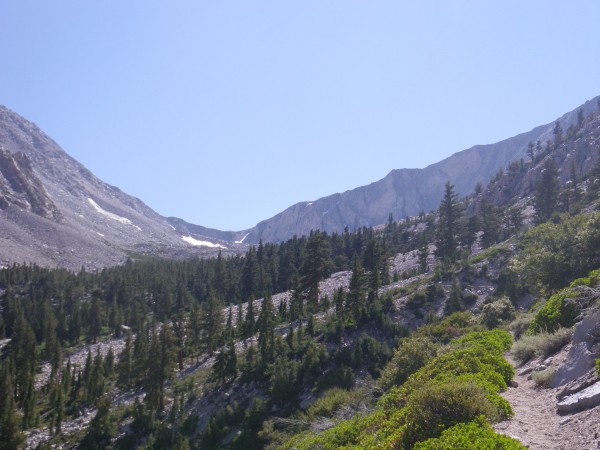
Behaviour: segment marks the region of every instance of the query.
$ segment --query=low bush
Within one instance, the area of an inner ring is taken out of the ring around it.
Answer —
[[[435,323],[424,325],[415,330],[412,336],[422,336],[427,337],[435,342],[446,344],[451,340],[469,332],[479,331],[484,330],[482,326],[476,322],[473,315],[470,312],[464,311],[450,314],[440,321]]]
[[[518,339],[527,332],[534,317],[534,315],[529,313],[522,313],[517,316],[509,325],[509,329],[512,334],[514,339]]]
[[[582,306],[577,300],[582,295],[583,290],[579,289],[580,286],[591,287],[596,287],[600,282],[600,270],[593,270],[587,277],[575,279],[569,286],[552,295],[536,314],[529,328],[530,332],[534,333],[538,333],[543,331],[552,332],[560,328],[567,328],[573,326]]]
[[[544,332],[532,335],[528,335],[522,336],[520,340],[516,341],[511,348],[511,353],[513,357],[518,363],[522,364],[535,357],[546,357],[558,351],[572,340],[572,332],[570,329],[562,328],[553,333]]]
[[[404,448],[412,448],[415,443],[439,436],[444,430],[460,423],[469,422],[480,416],[484,416],[488,421],[497,422],[503,414],[499,409],[488,397],[489,392],[483,387],[472,380],[452,380],[442,384],[430,383],[415,391],[408,401],[406,411],[406,428],[403,438]]]
[[[557,371],[553,368],[543,370],[532,373],[532,379],[538,388],[549,388],[556,372]]]
[[[470,259],[470,264],[476,264],[485,260],[491,260],[502,254],[507,254],[511,252],[507,247],[503,246],[495,246],[487,249],[475,256]]]
[[[551,296],[543,306],[539,310],[530,324],[529,331],[532,333],[553,332],[562,327],[571,327],[574,323],[579,311],[575,302],[571,300],[580,294],[567,288]]]
[[[436,355],[440,345],[435,343],[430,339],[423,336],[415,336],[402,340],[399,346],[394,352],[391,360],[384,369],[378,383],[383,389],[388,389],[395,385],[399,385],[405,382],[408,377],[429,362]]]
[[[510,335],[504,331],[496,329],[496,330],[477,332],[473,332],[452,341],[451,346],[457,349],[466,348],[476,346],[482,346],[486,348],[486,350],[497,355],[501,355],[510,349],[512,344],[512,339]]]
[[[513,305],[509,299],[504,297],[492,303],[485,304],[482,309],[480,317],[480,321],[489,329],[495,328],[501,324],[513,320],[515,316],[515,310]]]
[[[497,391],[503,391],[514,375],[514,369],[502,356],[490,352],[483,346],[474,345],[469,348],[455,350],[436,358],[415,373],[399,388],[393,392],[397,392],[398,401],[408,397],[411,393],[430,381],[444,382],[465,374],[480,376],[494,385]]]
[[[326,392],[323,396],[315,401],[306,411],[302,416],[302,419],[312,420],[318,417],[332,417],[343,407],[350,404],[354,408],[360,404],[366,402],[366,392],[363,390],[355,390],[351,391],[338,388],[332,388]]]
[[[494,450],[498,449],[507,450],[526,450],[525,446],[515,439],[495,432],[483,418],[480,417],[475,420],[468,423],[460,423],[442,432],[441,437],[429,439],[423,442],[416,443],[413,450],[460,450],[485,449]]]

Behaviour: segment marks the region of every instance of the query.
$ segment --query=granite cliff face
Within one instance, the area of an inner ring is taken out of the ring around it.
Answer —
[[[45,190],[42,184],[33,171],[30,160],[24,153],[20,152],[12,154],[7,151],[0,148],[0,209],[7,209],[11,204],[40,216],[56,221],[60,221],[62,216]]]
[[[459,195],[466,195],[472,192],[479,181],[485,186],[498,170],[505,167],[512,161],[526,158],[527,143],[539,141],[543,143],[552,138],[553,122],[494,144],[478,145],[455,154],[437,163],[422,169],[401,169],[393,170],[384,178],[369,185],[329,196],[310,202],[298,203],[273,217],[258,224],[248,232],[246,243],[256,243],[260,240],[272,242],[283,241],[295,235],[308,234],[312,228],[330,232],[341,232],[346,226],[351,230],[364,226],[373,226],[387,222],[390,212],[397,219],[417,214],[421,211],[427,212],[437,207],[442,197],[444,185],[448,180],[454,184]],[[597,103],[599,96],[559,118],[563,130],[576,123],[578,111],[582,108],[586,115],[599,107]]]
[[[34,263],[46,266],[62,266],[74,269],[103,267],[123,263],[129,256],[148,255],[175,257],[212,255],[219,251],[236,251],[236,244],[198,239],[182,239],[195,236],[178,233],[165,219],[139,200],[103,182],[65,152],[35,125],[5,107],[0,106],[0,266],[12,263]]]

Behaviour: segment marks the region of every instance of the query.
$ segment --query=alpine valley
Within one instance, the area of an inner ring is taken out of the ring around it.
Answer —
[[[278,449],[544,449],[584,449],[600,447],[597,429],[600,414],[600,96],[548,124],[495,144],[472,147],[424,169],[393,169],[384,179],[346,192],[295,205],[245,231],[220,231],[160,216],[141,201],[99,180],[28,120],[0,107],[0,449]]]

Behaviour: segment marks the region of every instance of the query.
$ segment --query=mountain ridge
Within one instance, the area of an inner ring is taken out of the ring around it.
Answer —
[[[26,262],[77,269],[82,266],[99,268],[122,263],[128,258],[146,255],[168,257],[212,256],[219,252],[236,253],[244,250],[248,244],[263,242],[281,242],[294,236],[306,235],[317,229],[330,233],[380,225],[387,222],[390,214],[399,219],[435,209],[441,198],[444,184],[448,181],[454,184],[458,195],[468,195],[478,183],[485,185],[499,169],[525,156],[528,142],[551,140],[554,122],[536,127],[531,130],[493,144],[477,145],[421,169],[393,169],[385,177],[370,184],[310,201],[296,203],[249,229],[237,231],[223,231],[189,223],[179,218],[161,216],[142,201],[99,179],[88,169],[70,156],[37,126],[5,107],[0,106],[0,253],[0,265]],[[558,118],[564,130],[576,122],[579,109],[587,115],[597,108],[598,96]]]
[[[544,141],[552,138],[553,121],[493,144],[480,144],[453,154],[445,159],[421,169],[394,169],[383,178],[368,185],[323,197],[313,201],[299,202],[248,230],[247,243],[270,242],[279,242],[297,235],[309,234],[313,229],[329,232],[341,232],[346,227],[352,230],[365,226],[376,226],[387,222],[390,213],[397,218],[417,215],[420,211],[427,212],[436,208],[442,196],[444,184],[449,181],[455,185],[456,191],[460,196],[469,194],[478,183],[486,184],[499,169],[525,156],[529,142]],[[581,108],[586,115],[597,108],[597,102],[600,97],[595,97],[557,119],[564,129],[576,122],[578,112]]]
[[[148,255],[170,257],[184,257],[217,255],[214,247],[192,245],[184,240],[182,235],[171,227],[165,219],[137,198],[129,195],[97,178],[92,172],[66,153],[48,136],[34,124],[6,107],[0,106],[0,237],[0,265],[25,262],[49,266],[59,265],[74,269],[82,267],[99,268],[123,263],[130,257]],[[228,251],[236,244],[228,244],[224,251]]]

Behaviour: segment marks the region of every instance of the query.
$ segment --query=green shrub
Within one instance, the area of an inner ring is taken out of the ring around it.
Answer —
[[[346,405],[357,405],[365,400],[365,390],[356,390],[350,391],[338,388],[332,388],[325,393],[322,397],[318,399],[308,408],[304,414],[305,419],[311,420],[317,417],[333,417],[339,409]]]
[[[470,312],[465,311],[453,313],[447,316],[439,322],[429,324],[421,326],[414,332],[413,336],[425,336],[436,342],[443,343],[447,343],[451,340],[469,332],[482,330],[484,328],[475,322],[474,316]]]
[[[403,340],[395,351],[391,360],[384,369],[378,383],[383,389],[388,389],[395,385],[399,385],[405,382],[408,377],[429,362],[436,355],[440,345],[433,342],[429,338],[422,336],[415,336]]]
[[[408,393],[417,389],[426,382],[432,380],[444,381],[465,374],[480,374],[496,386],[497,390],[505,390],[509,381],[514,377],[514,368],[502,357],[489,351],[484,347],[475,345],[470,348],[455,350],[436,358],[412,375],[400,389]]]
[[[566,328],[573,326],[577,317],[581,311],[581,307],[575,299],[581,296],[581,291],[577,289],[579,286],[596,287],[600,282],[600,269],[590,272],[587,277],[575,279],[568,287],[563,289],[551,296],[543,306],[539,310],[531,323],[529,330],[533,333],[538,333],[543,331],[552,332],[561,327]]]
[[[446,429],[460,423],[469,422],[482,415],[488,420],[494,422],[500,419],[502,412],[489,400],[487,390],[473,381],[460,381],[449,381],[442,384],[428,383],[413,393],[407,403],[406,420],[407,427],[403,439],[405,447],[411,448],[417,442],[426,440],[432,437],[437,437]]]
[[[525,446],[515,439],[495,432],[486,422],[484,418],[480,417],[475,420],[468,423],[464,423],[458,424],[442,432],[440,438],[433,438],[423,442],[415,443],[414,450],[471,450],[475,449],[482,450],[526,450]]]
[[[488,351],[495,354],[500,355],[509,350],[512,344],[512,338],[507,332],[497,329],[495,330],[477,332],[473,332],[465,335],[452,341],[451,346],[456,349],[465,348],[476,346],[483,346]]]
[[[485,260],[489,260],[493,259],[502,254],[510,253],[510,250],[504,246],[495,246],[489,248],[485,250],[473,257],[470,261],[471,264],[475,264],[481,262]]]
[[[558,351],[572,340],[572,330],[562,328],[553,333],[544,332],[533,335],[526,335],[514,343],[511,349],[511,353],[513,357],[518,363],[522,364],[528,361],[534,357],[546,357]]]
[[[356,415],[353,419],[341,422],[334,427],[316,435],[306,432],[289,439],[282,448],[294,449],[381,448],[411,448],[416,442],[440,435],[444,430],[461,422],[469,422],[482,415],[482,420],[502,420],[513,414],[510,404],[499,395],[498,391],[506,388],[506,384],[514,375],[514,368],[500,356],[510,344],[511,337],[505,331],[495,330],[468,333],[442,349],[446,352],[435,357],[407,378],[403,385],[394,387],[380,399],[375,410],[363,416]],[[470,324],[469,315],[460,315],[452,319],[462,318],[462,324]],[[412,336],[421,339],[430,334]],[[466,328],[456,328],[459,334]],[[448,321],[444,326],[449,327]]]
[[[481,323],[485,325],[488,329],[492,329],[500,325],[501,323],[513,320],[515,315],[515,310],[513,305],[508,298],[504,297],[492,303],[485,304],[482,309],[480,317]]]
[[[600,262],[600,215],[597,211],[591,214],[582,214],[575,216],[564,214],[560,216],[559,220],[542,224],[531,229],[524,236],[521,243],[521,251],[518,257],[513,260],[513,270],[543,291],[548,291],[564,287],[565,281],[584,275],[593,269],[597,268]]]
[[[530,325],[529,330],[533,333],[539,333],[544,331],[549,332],[553,332],[562,327],[568,328],[574,325],[574,322],[579,313],[579,309],[574,301],[566,301],[576,297],[580,294],[567,288],[551,296],[544,305],[538,311]]]

